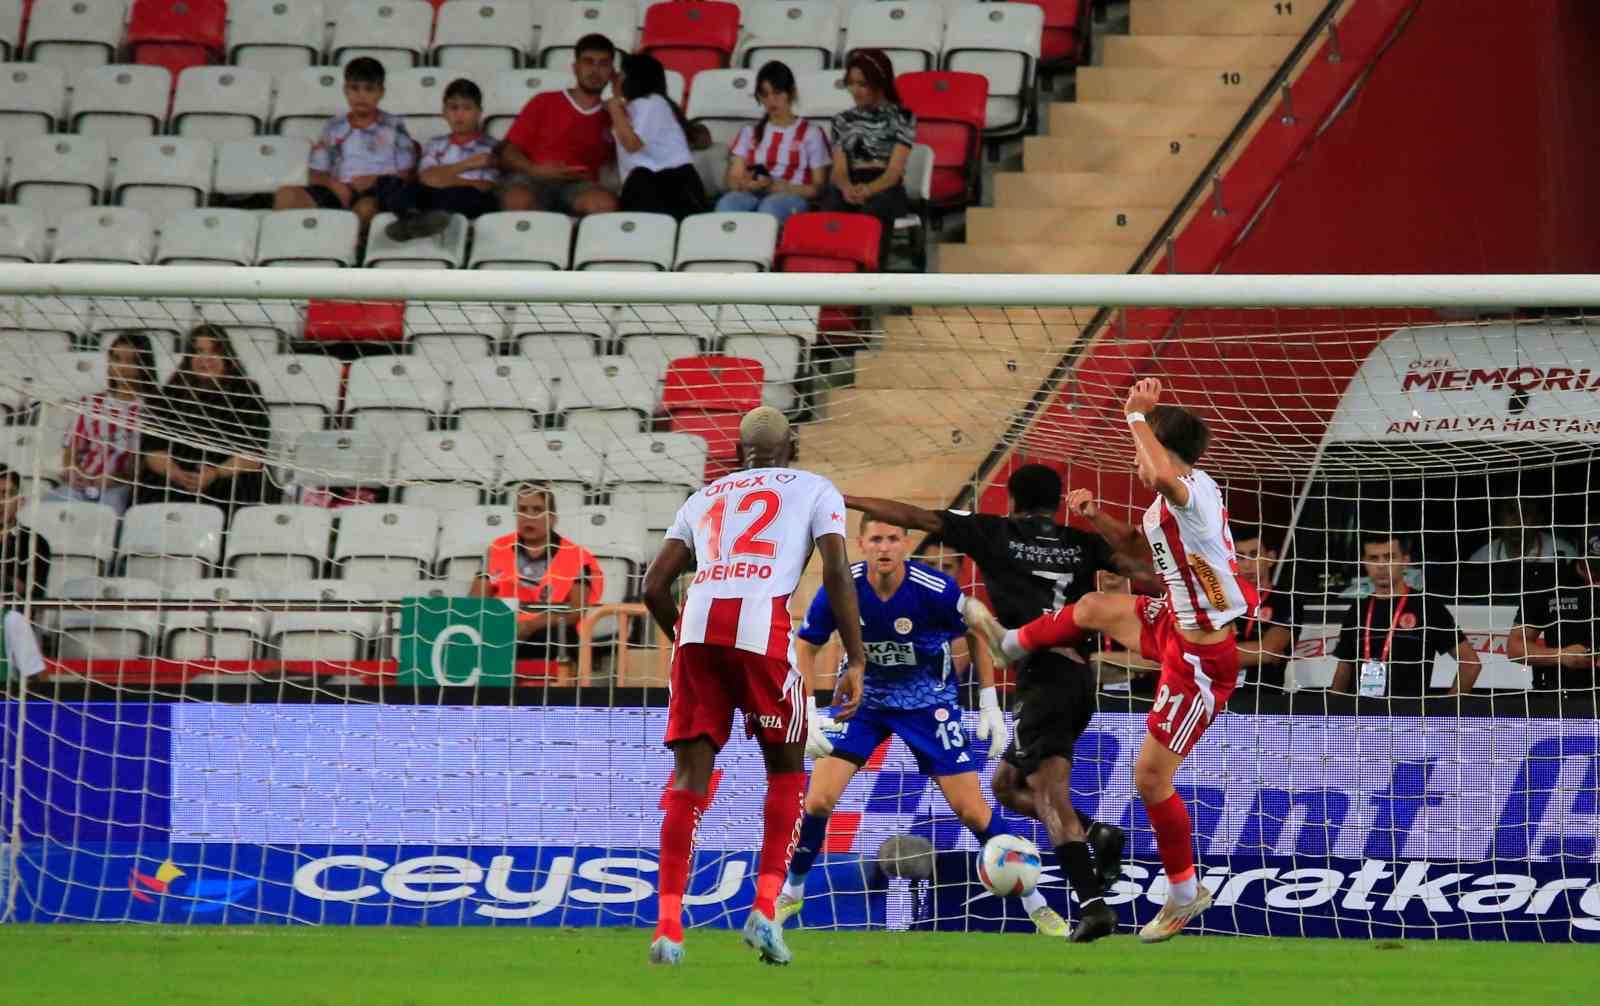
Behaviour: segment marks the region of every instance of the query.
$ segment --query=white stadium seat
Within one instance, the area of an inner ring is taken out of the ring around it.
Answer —
[[[27,207],[0,205],[0,263],[13,262],[40,262],[46,257],[46,224],[39,213]]]
[[[499,471],[498,455],[504,440],[490,441],[461,430],[418,434],[401,444],[395,461],[395,481],[399,483],[402,501],[407,505],[443,510],[482,504],[482,495],[496,485]]]
[[[278,187],[288,185],[305,185],[307,178],[307,164],[311,144],[309,140],[297,137],[263,136],[249,139],[222,141],[216,145],[213,190],[218,196],[242,196],[274,193]]]
[[[671,362],[678,359],[700,355],[705,351],[704,339],[697,335],[679,332],[662,332],[641,331],[624,334],[620,340],[622,354],[632,362],[642,376],[653,383],[659,383],[664,377]]]
[[[354,58],[365,56],[378,59],[390,73],[420,65],[424,62],[431,34],[434,14],[433,6],[423,0],[383,0],[378,4],[364,3],[347,6],[335,19],[330,55],[333,62],[341,66]]]
[[[81,72],[74,79],[67,121],[70,132],[103,138],[113,149],[128,140],[163,133],[172,85],[171,73],[164,67],[117,64],[94,67]]]
[[[532,358],[547,358],[555,355],[566,356],[594,355],[597,350],[593,343],[608,340],[613,333],[615,323],[623,309],[617,306],[564,303],[528,303],[514,306],[509,318],[510,338],[521,347],[518,351]],[[575,334],[588,335],[590,343],[588,351],[579,351],[575,344],[563,346],[560,352],[538,351],[527,345],[530,336],[537,334]]]
[[[641,433],[630,437],[616,439],[606,446],[604,457],[605,468],[604,483],[617,502],[616,486],[627,486],[631,492],[644,488],[671,487],[680,505],[687,494],[703,485],[708,448],[705,440],[697,435],[681,433]]]
[[[570,267],[573,221],[567,214],[540,212],[500,212],[486,214],[476,219],[473,229],[473,245],[468,267],[475,269],[561,270]]]
[[[1026,127],[1044,26],[1044,8],[1028,3],[965,4],[953,13],[944,40],[943,70],[978,73],[988,80],[985,134],[999,136],[1020,134]]]
[[[518,355],[534,362],[541,372],[558,381],[564,378],[572,362],[593,359],[599,352],[601,341],[592,334],[580,332],[519,332],[514,336]]]
[[[549,91],[561,91],[574,85],[574,78],[568,62],[546,69],[532,67],[516,70],[501,70],[479,83],[484,93],[484,130],[497,139],[503,139],[518,114],[534,95]]]
[[[451,387],[452,409],[462,431],[479,433],[491,439],[533,430],[536,416],[553,413],[555,399],[553,382],[549,374],[541,371],[531,360],[511,357],[489,359],[458,369],[453,373]]]
[[[165,217],[160,221],[155,263],[162,265],[251,265],[254,261],[258,235],[258,216],[251,211],[219,208],[200,208],[178,211]]]
[[[153,256],[155,239],[154,226],[149,215],[136,209],[117,207],[90,207],[67,214],[60,222],[51,261],[60,263],[93,262],[148,264]]]
[[[836,115],[853,107],[853,99],[845,84],[845,76],[842,70],[829,70],[796,72],[796,85],[800,100],[797,109],[798,113],[812,123],[827,129]]]
[[[327,557],[332,531],[332,511],[325,508],[287,504],[245,506],[236,512],[228,529],[226,548],[226,566],[231,576],[265,582],[287,582],[317,578]]]
[[[8,183],[11,203],[37,208],[51,227],[68,212],[100,203],[107,180],[109,158],[106,142],[98,138],[56,135],[31,138],[11,147],[11,167]]]
[[[770,270],[779,234],[779,223],[771,214],[753,212],[749,213],[708,213],[689,216],[680,224],[674,268],[681,271],[761,272]]]
[[[635,362],[626,356],[603,356],[584,359],[570,360],[558,390],[558,404],[570,429],[574,409],[586,412],[624,412],[633,429],[653,414],[659,401],[659,388],[655,381],[643,373]]]
[[[851,51],[863,48],[881,48],[891,59],[896,75],[936,69],[944,31],[944,9],[936,3],[916,2],[865,2],[852,7],[847,24],[845,48],[847,58]]]
[[[10,61],[16,57],[21,36],[23,0],[0,0],[0,61]]]
[[[268,73],[285,73],[320,63],[326,18],[322,0],[230,0],[228,11],[228,63]]]
[[[507,335],[507,308],[498,304],[451,302],[412,302],[407,303],[403,321],[405,341],[413,353],[426,358],[447,375],[460,365],[477,362],[492,355]]]
[[[166,586],[204,577],[221,559],[224,516],[220,508],[206,504],[192,503],[153,504],[134,505],[124,514],[119,552],[122,574],[129,577],[147,579]]]
[[[126,10],[123,0],[35,0],[28,23],[25,60],[58,66],[72,79],[83,70],[111,62],[123,38]]]
[[[164,614],[162,640],[159,649],[163,656],[176,660],[220,660],[243,661],[254,659],[261,641],[268,635],[272,617],[267,610],[241,608],[224,610],[170,610]],[[262,588],[248,579],[214,578],[179,583],[164,593],[167,600],[229,602],[247,604],[257,600]],[[237,672],[224,672],[209,680],[218,682],[237,677]]]
[[[710,133],[714,142],[733,145],[742,126],[756,123],[764,112],[755,97],[756,70],[745,68],[703,70],[697,74],[685,116],[704,125]]]
[[[204,138],[150,137],[128,141],[118,148],[112,179],[112,198],[118,204],[160,215],[206,205],[212,182],[214,157],[212,143]]]
[[[435,510],[417,506],[383,505],[362,505],[339,510],[338,532],[333,559],[343,578],[380,584],[393,579],[415,579],[428,573],[432,567],[438,535],[439,515]]]
[[[270,132],[315,141],[329,117],[346,113],[349,105],[343,94],[342,73],[335,67],[314,66],[280,74],[277,79]]]
[[[18,141],[55,132],[65,110],[66,100],[65,73],[59,68],[46,64],[0,64],[0,139]]]
[[[724,338],[721,350],[723,355],[756,360],[762,363],[766,383],[791,384],[798,378],[807,344],[803,337],[781,334],[734,334]]]
[[[436,557],[438,571],[443,578],[451,580],[470,579],[481,571],[483,560],[492,541],[515,530],[515,518],[511,507],[502,505],[473,507],[443,514]]]
[[[677,223],[670,215],[652,213],[617,212],[590,215],[580,220],[572,268],[579,270],[595,269],[609,271],[669,271],[671,267],[676,245]]]
[[[537,431],[518,435],[507,443],[501,469],[501,482],[506,488],[522,482],[539,482],[582,492],[600,485],[603,469],[603,455],[596,445],[562,431]]]
[[[587,506],[560,515],[560,527],[562,534],[589,550],[601,566],[606,581],[601,600],[603,604],[620,603],[632,594],[632,581],[644,567],[644,528],[631,513],[602,506]],[[607,618],[599,624],[609,627]]]
[[[566,68],[573,62],[575,42],[585,35],[598,32],[608,37],[619,50],[632,51],[638,22],[637,7],[629,0],[571,0],[571,3],[553,3],[546,7],[546,13],[539,35],[537,64],[546,68]]]
[[[446,134],[450,131],[442,113],[443,94],[452,77],[449,71],[432,67],[415,67],[387,73],[382,108],[386,111],[403,119],[411,136],[420,143],[432,137]]]
[[[76,610],[69,608],[61,611],[59,623],[61,630],[58,651],[63,660],[132,658],[153,655],[160,633],[161,620],[157,610],[97,609]],[[62,585],[58,596],[65,601],[74,599],[112,601],[160,600],[161,585],[148,579],[105,577],[66,580]]]
[[[270,115],[273,83],[271,75],[264,71],[232,66],[192,66],[180,72],[172,101],[171,131],[177,135],[220,141],[249,138],[265,131]]]
[[[281,434],[288,438],[303,432],[322,430],[327,420],[337,413],[342,370],[339,361],[320,354],[284,354],[244,361],[247,371],[257,383],[271,416],[275,440]]]
[[[434,31],[431,51],[433,63],[456,74],[467,73],[480,76],[500,70],[520,67],[533,41],[535,17],[533,5],[520,0],[451,0],[439,6]]]
[[[736,63],[754,70],[771,60],[780,60],[796,72],[825,69],[833,65],[839,32],[838,13],[833,0],[757,0],[746,8],[742,23],[742,41]]]
[[[394,355],[390,356],[369,356],[351,363],[346,380],[345,411],[352,429],[363,430],[398,444],[415,435],[427,432],[433,419],[444,412],[447,395],[447,383],[424,357]]]
[[[323,487],[368,486],[388,480],[393,456],[387,443],[363,431],[347,430],[304,432],[295,437],[291,453],[293,462],[306,484]]]
[[[359,223],[354,213],[343,210],[317,210],[278,210],[266,215],[262,222],[257,252],[257,263],[264,266],[350,266],[355,263],[359,236]]]
[[[20,515],[19,522],[40,535],[49,543],[51,554],[50,582],[46,585],[48,594],[56,596],[62,583],[69,579],[99,576],[110,569],[119,525],[119,516],[112,507],[93,502],[43,502],[29,505]]]
[[[380,616],[374,612],[324,610],[274,613],[268,645],[279,660],[315,660],[345,662],[361,659],[365,654],[370,639],[380,631]],[[364,583],[346,580],[313,580],[273,585],[271,596],[278,599],[329,604],[360,602],[375,599],[375,589]]]
[[[34,377],[28,384],[28,394],[35,401],[64,403],[72,402],[103,390],[106,382],[106,364],[104,354],[97,352],[66,352],[40,355],[36,358]]]
[[[470,224],[465,215],[451,214],[446,230],[432,236],[397,243],[386,234],[386,227],[397,219],[393,213],[384,213],[377,216],[370,227],[364,265],[369,268],[451,269],[461,268],[466,257]]]

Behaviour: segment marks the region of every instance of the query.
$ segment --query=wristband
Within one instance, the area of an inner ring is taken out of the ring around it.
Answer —
[[[980,709],[999,709],[996,687],[992,686],[980,688],[979,699]]]
[[[1126,413],[1126,420],[1130,426],[1136,422],[1147,422],[1144,413],[1137,411]]]

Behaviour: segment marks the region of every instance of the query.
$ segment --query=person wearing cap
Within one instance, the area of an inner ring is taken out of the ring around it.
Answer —
[[[1533,672],[1533,689],[1567,691],[1591,689],[1595,680],[1597,642],[1600,638],[1600,533],[1588,539],[1587,554],[1564,564],[1554,587],[1525,595],[1508,636],[1506,651],[1508,658],[1527,664]]]

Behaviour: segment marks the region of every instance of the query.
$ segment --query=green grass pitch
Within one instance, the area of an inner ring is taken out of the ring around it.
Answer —
[[[1184,936],[1163,946],[1142,946],[1130,935],[1080,947],[1036,936],[979,934],[790,932],[796,963],[782,970],[761,965],[731,930],[691,930],[685,964],[671,970],[646,964],[649,930],[76,926],[0,926],[0,1004],[270,1004],[274,1006],[560,1004],[564,1006],[680,1006],[821,1004],[843,1006],[923,1006],[927,1004],[1214,1004],[1272,1003],[1281,1006],[1346,1006],[1493,1003],[1515,1006],[1560,1006],[1595,1001],[1600,980],[1600,949],[1590,946],[1406,941],[1279,940]]]

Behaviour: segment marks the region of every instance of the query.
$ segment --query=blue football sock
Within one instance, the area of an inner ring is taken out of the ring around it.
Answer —
[[[803,882],[821,849],[825,839],[828,819],[826,816],[814,816],[807,813],[802,815],[798,841],[789,865],[788,878],[791,883]]]
[[[980,846],[985,845],[993,838],[1002,834],[1007,834],[1008,830],[1001,820],[999,815],[992,813],[988,822],[982,829],[972,828],[971,830],[978,840]]]

